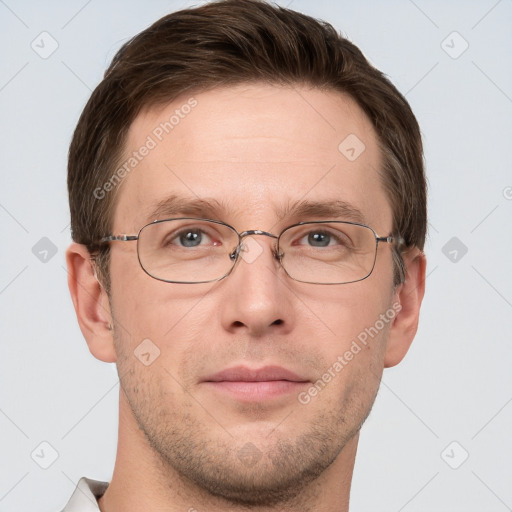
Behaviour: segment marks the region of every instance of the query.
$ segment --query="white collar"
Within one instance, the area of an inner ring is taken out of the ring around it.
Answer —
[[[90,479],[83,476],[79,481],[76,488],[66,506],[62,512],[98,512],[100,511],[97,500],[99,498],[103,495],[108,486],[109,483]]]

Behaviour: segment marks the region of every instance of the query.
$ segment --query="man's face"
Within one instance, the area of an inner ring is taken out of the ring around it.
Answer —
[[[271,252],[276,240],[257,235],[247,247],[263,251],[254,258],[241,259],[227,279],[205,284],[170,284],[153,279],[140,268],[135,242],[113,242],[111,256],[112,304],[118,369],[122,387],[121,407],[128,416],[132,414],[166,467],[212,493],[240,502],[255,503],[282,499],[317,477],[335,460],[345,445],[356,435],[374,400],[383,368],[387,333],[392,321],[377,323],[382,314],[390,313],[395,299],[390,245],[380,243],[374,271],[366,280],[343,285],[319,285],[296,282],[287,276]],[[214,201],[225,206],[215,217],[240,231],[256,229],[278,233],[287,226],[301,221],[330,220],[320,216],[297,217],[292,210],[282,219],[278,213],[300,201],[319,203],[343,200],[360,211],[366,223],[383,237],[392,230],[392,212],[378,173],[382,161],[373,127],[353,100],[338,93],[301,88],[280,88],[267,85],[243,85],[193,95],[197,103],[192,109],[181,109],[189,98],[184,97],[163,108],[151,110],[140,115],[131,126],[126,148],[126,157],[145,144],[149,135],[157,143],[121,183],[112,232],[133,234],[153,219],[150,212],[168,197]],[[227,383],[211,377],[230,368],[257,370],[272,366],[286,369],[298,377],[293,381]],[[365,149],[355,161],[337,148],[351,133],[364,143]],[[153,343],[161,353],[149,366],[142,363],[133,352],[147,338],[153,359]],[[172,116],[178,108],[182,115],[169,133],[157,138],[153,130]],[[356,349],[353,343],[360,334],[373,326],[372,335]],[[187,210],[166,217],[191,216]]]

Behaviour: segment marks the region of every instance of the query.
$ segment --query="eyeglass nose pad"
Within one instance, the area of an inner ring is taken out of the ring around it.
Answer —
[[[233,251],[229,256],[230,258],[233,262],[237,260],[241,250],[241,244],[239,244]]]
[[[242,251],[244,246],[244,242],[242,241],[229,255],[230,258],[233,262],[237,260],[239,255]],[[274,256],[280,263],[284,255],[284,253],[275,249],[273,251]]]

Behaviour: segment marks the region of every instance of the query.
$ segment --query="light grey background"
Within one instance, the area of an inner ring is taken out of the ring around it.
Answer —
[[[351,511],[358,512],[480,511],[499,512],[512,509],[512,339],[512,151],[512,0],[449,1],[395,0],[386,2],[285,0],[281,4],[331,22],[361,48],[371,61],[387,74],[408,99],[422,127],[430,191],[427,291],[418,336],[402,365],[386,371],[374,409],[362,432],[353,483]],[[98,362],[90,354],[78,328],[67,288],[64,252],[70,240],[66,185],[66,156],[71,134],[88,97],[121,44],[167,12],[194,4],[186,1],[56,1],[0,0],[0,43],[2,50],[0,77],[0,182],[1,257],[0,274],[1,353],[0,362],[0,511],[58,511],[65,504],[81,475],[109,481],[115,457],[117,430],[118,381],[114,366]],[[47,59],[32,50],[32,40],[40,52],[51,50],[52,39],[40,33],[46,30],[59,46]],[[54,449],[59,456],[47,470],[39,466],[51,463]],[[58,251],[52,256],[51,245],[40,238],[47,237]]]

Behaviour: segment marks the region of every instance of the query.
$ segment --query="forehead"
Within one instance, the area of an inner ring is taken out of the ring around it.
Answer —
[[[138,229],[145,223],[155,219],[150,217],[169,196],[193,200],[207,198],[223,205],[222,219],[241,229],[247,229],[247,221],[251,222],[250,228],[263,228],[273,221],[281,220],[289,205],[303,201],[311,203],[341,201],[360,210],[369,223],[389,224],[386,229],[391,227],[391,210],[383,190],[379,173],[381,158],[376,135],[371,123],[358,106],[349,96],[337,92],[301,87],[281,87],[264,84],[245,84],[180,97],[167,105],[143,111],[130,126],[125,148],[124,164],[129,158],[133,166],[128,165],[120,187],[114,218],[114,227],[125,231]]]

